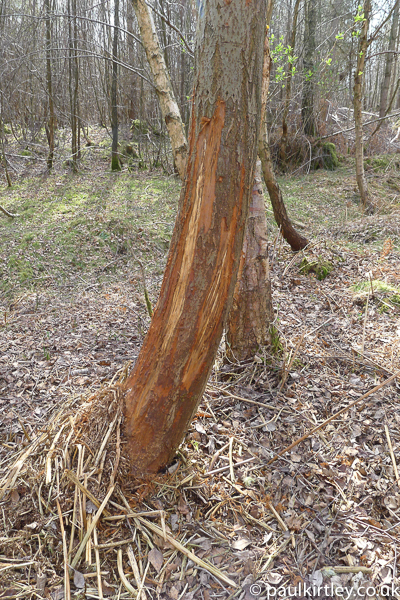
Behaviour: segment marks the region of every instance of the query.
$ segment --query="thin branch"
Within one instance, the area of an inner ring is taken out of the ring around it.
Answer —
[[[164,15],[156,9],[153,5],[146,1],[147,6],[153,10],[167,25],[177,33],[184,44],[186,48],[189,55],[194,59],[194,55],[192,50],[188,44],[185,38],[178,28],[170,22],[170,20]]]
[[[371,44],[376,38],[378,34],[383,27],[386,23],[391,17],[396,7],[400,0],[396,0],[392,8],[389,12],[387,16],[383,21],[377,28],[373,34],[369,39],[367,45],[370,46]]]
[[[395,117],[399,115],[400,115],[400,111],[397,112],[383,117],[382,117],[363,123],[363,127],[372,124]],[[343,133],[346,133],[355,129],[355,125],[353,127],[343,130],[338,131],[328,135],[323,136],[317,139],[321,140],[336,136]]]
[[[365,61],[369,60],[374,57],[385,54],[400,54],[400,51],[390,50],[386,50],[388,51],[384,51],[378,52],[372,55],[367,56],[365,59]]]
[[[266,463],[267,465],[271,464],[284,454],[312,435],[317,431],[324,427],[339,416],[347,411],[358,403],[362,400],[368,397],[390,383],[400,375],[400,371],[397,372],[358,398],[347,406],[337,412],[327,419],[322,423],[318,425],[308,432],[296,440],[289,445],[278,453],[276,453],[274,457]]]

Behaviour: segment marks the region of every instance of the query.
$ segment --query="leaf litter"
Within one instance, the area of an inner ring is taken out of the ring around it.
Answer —
[[[388,243],[380,249],[351,248],[335,240],[317,236],[312,246],[295,258],[277,235],[271,246],[272,283],[281,351],[272,355],[266,349],[245,364],[225,364],[223,344],[202,403],[170,470],[139,487],[129,482],[121,446],[123,441],[120,387],[138,353],[147,318],[139,286],[129,284],[128,263],[96,291],[77,281],[76,292],[61,296],[50,286],[37,303],[34,293],[22,295],[10,312],[1,336],[0,401],[2,406],[0,463],[2,524],[0,535],[0,598],[166,598],[181,599],[239,598],[247,600],[266,595],[267,587],[297,589],[296,597],[310,597],[319,586],[321,597],[340,596],[340,586],[352,591],[355,598],[368,588],[383,592],[385,586],[398,585],[397,556],[400,521],[399,455],[400,387],[398,377],[379,387],[400,369],[399,308],[373,290],[361,304],[353,287],[375,279],[399,287],[399,253]],[[334,267],[323,281],[299,269],[304,257],[310,262],[324,260]],[[43,356],[43,329],[51,331],[51,357]],[[133,293],[137,295],[128,317],[119,307],[131,305]],[[277,454],[302,437],[302,441],[277,458]],[[119,339],[109,335],[111,329],[119,333]],[[325,424],[339,410],[343,414]]]

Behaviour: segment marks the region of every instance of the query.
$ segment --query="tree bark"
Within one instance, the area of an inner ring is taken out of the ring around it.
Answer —
[[[241,361],[253,357],[259,349],[270,344],[270,325],[273,319],[269,265],[266,215],[261,177],[261,162],[257,161],[256,169],[246,226],[246,230],[239,270],[232,306],[229,315],[226,331],[227,355],[230,360]]]
[[[165,121],[171,142],[175,167],[182,180],[185,175],[185,168],[187,153],[187,145],[185,132],[178,106],[174,96],[173,90],[163,54],[161,50],[151,11],[144,0],[132,0],[147,58],[150,65],[154,80],[162,114]]]
[[[119,25],[119,0],[114,0],[114,24],[113,41],[112,72],[111,95],[111,111],[112,143],[112,148],[111,167],[112,171],[120,171],[121,167],[118,152],[118,111],[117,94],[118,72],[118,47]]]
[[[273,314],[268,254],[268,232],[261,179],[261,162],[257,161],[252,193],[250,201],[249,211],[238,276],[231,309],[229,313],[226,331],[226,352],[228,360],[242,361],[254,356],[261,347],[269,345],[270,341],[270,324],[273,318]],[[266,34],[264,42],[264,51],[260,124],[260,140],[265,126],[266,109],[269,86],[271,63],[268,35]],[[267,9],[267,17],[271,4],[270,0]]]
[[[155,472],[170,462],[201,399],[212,367],[232,300],[243,242],[244,231],[254,172],[261,107],[261,90],[264,28],[266,8],[266,0],[232,0],[228,3],[223,0],[208,0],[204,7],[204,14],[199,20],[197,56],[197,73],[194,89],[186,176],[181,195],[181,208],[176,223],[160,295],[153,318],[135,367],[126,384],[125,408],[127,449],[133,473],[139,475]]]
[[[360,194],[361,203],[365,211],[373,213],[373,209],[364,170],[364,150],[362,120],[363,79],[365,64],[365,57],[368,46],[369,19],[371,10],[371,0],[364,0],[363,10],[364,14],[364,20],[362,24],[359,37],[356,69],[354,79],[354,93],[353,100],[355,127],[355,149],[356,171],[356,179]]]
[[[314,80],[315,76],[314,69],[314,59],[316,44],[315,40],[316,26],[316,0],[306,0],[305,5],[305,22],[304,41],[305,51],[304,55],[303,68],[305,80],[303,85],[302,106],[302,119],[304,132],[307,136],[314,137],[318,134],[314,111],[314,99],[315,91]]]
[[[381,89],[379,116],[385,117],[388,101],[388,96],[392,71],[392,65],[394,64],[394,60],[396,47],[396,42],[399,18],[399,8],[400,4],[399,0],[396,1],[393,13],[388,48],[389,53],[386,56],[385,71]]]

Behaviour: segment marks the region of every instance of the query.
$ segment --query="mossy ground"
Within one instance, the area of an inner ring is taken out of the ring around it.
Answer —
[[[105,137],[97,146],[103,149],[95,154],[91,148],[85,149],[79,173],[73,175],[69,168],[58,167],[50,174],[35,171],[35,162],[31,160],[29,174],[14,181],[12,189],[4,187],[0,192],[0,204],[20,216],[12,221],[1,214],[0,221],[1,234],[0,245],[1,266],[0,293],[10,298],[23,292],[43,289],[54,283],[69,280],[104,281],[136,257],[143,263],[147,272],[159,278],[162,274],[175,218],[181,182],[174,176],[166,176],[159,170],[151,172],[142,171],[138,160],[118,173],[110,172],[109,139]],[[364,217],[358,202],[353,160],[348,159],[334,172],[319,170],[308,175],[280,177],[280,183],[288,211],[295,223],[310,238],[333,236],[353,249],[359,248],[379,250],[390,235],[394,251],[400,250],[400,232],[384,229],[393,225],[392,212],[400,209],[400,198],[393,184],[400,181],[396,160],[386,156],[382,158],[386,166],[384,176],[369,175],[369,185],[378,209],[376,216]],[[271,227],[276,228],[268,200],[265,201]],[[324,272],[324,277],[329,273],[330,266]]]

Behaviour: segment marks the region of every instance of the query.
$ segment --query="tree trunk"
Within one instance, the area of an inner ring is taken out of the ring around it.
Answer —
[[[45,8],[46,22],[46,74],[49,112],[49,117],[48,124],[46,128],[47,138],[48,138],[49,152],[47,160],[47,166],[50,171],[53,167],[54,153],[54,133],[55,125],[54,106],[52,86],[51,43],[52,45],[51,36],[50,4],[50,0],[45,0],[44,4]]]
[[[368,46],[368,40],[369,20],[371,9],[371,0],[364,0],[363,13],[364,11],[364,20],[361,27],[359,38],[357,58],[357,62],[354,80],[354,94],[353,98],[355,129],[355,149],[356,171],[356,179],[360,194],[362,207],[368,212],[373,212],[373,208],[368,189],[364,168],[364,148],[363,139],[362,116],[363,79],[365,64],[365,57]]]
[[[132,0],[147,58],[150,65],[154,80],[162,114],[165,121],[171,142],[175,167],[182,180],[185,174],[185,166],[187,154],[187,146],[185,133],[178,106],[175,99],[170,79],[163,54],[161,50],[151,11],[144,0]]]
[[[261,162],[257,161],[256,169],[249,209],[249,214],[247,222],[238,276],[226,330],[227,356],[229,360],[242,361],[254,356],[261,347],[269,345],[270,341],[270,324],[273,318],[273,314],[268,254],[268,233],[261,177]],[[262,83],[262,98],[260,120],[260,139],[265,125],[266,108],[269,86],[271,63],[268,34],[264,41],[264,53]],[[272,3],[269,1],[267,11],[267,16]]]
[[[231,360],[240,361],[253,357],[260,348],[270,344],[270,325],[273,319],[273,311],[271,297],[271,286],[269,272],[268,247],[266,215],[261,177],[261,162],[257,161],[256,169],[242,253],[232,306],[229,315],[226,333],[227,355]]]
[[[305,20],[304,41],[305,51],[303,64],[303,68],[305,80],[303,85],[302,106],[302,118],[304,133],[308,136],[315,137],[318,133],[314,112],[314,99],[315,89],[314,80],[315,76],[314,69],[314,59],[316,44],[315,40],[316,26],[316,0],[306,0],[305,5]]]
[[[118,47],[119,25],[119,0],[114,0],[114,25],[113,40],[112,73],[111,96],[111,117],[112,139],[112,148],[111,167],[112,171],[120,171],[121,167],[118,152],[118,112],[117,93],[118,71]]]
[[[392,65],[394,64],[394,60],[396,47],[396,42],[399,18],[399,8],[400,4],[399,0],[396,0],[392,18],[392,22],[388,47],[389,52],[386,56],[386,60],[384,78],[382,83],[380,101],[379,117],[384,117],[386,113],[389,89],[392,70]]]
[[[266,7],[266,0],[232,0],[228,4],[222,0],[208,0],[204,7],[204,15],[199,21],[196,76],[185,181],[182,189],[179,215],[177,219],[159,299],[150,327],[134,369],[126,384],[125,413],[125,430],[128,454],[134,475],[155,472],[170,462],[201,399],[212,367],[232,300],[240,258],[254,172],[261,106],[261,90],[264,30]]]
[[[275,176],[269,145],[267,125],[265,115],[265,110],[266,100],[268,92],[270,77],[271,62],[268,37],[266,37],[264,55],[263,86],[263,111],[261,123],[261,130],[258,153],[261,161],[264,180],[268,191],[276,223],[280,227],[283,237],[290,244],[292,251],[298,251],[306,247],[309,242],[295,230],[289,218],[285,207],[281,190]]]

